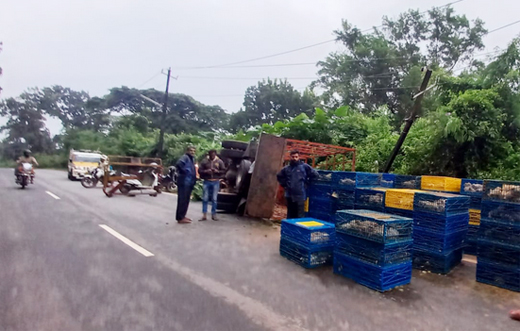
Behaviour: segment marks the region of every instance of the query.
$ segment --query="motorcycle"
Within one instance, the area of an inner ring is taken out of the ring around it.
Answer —
[[[133,191],[154,190],[155,192],[148,195],[156,197],[158,193],[161,193],[161,188],[159,182],[159,175],[157,174],[155,169],[143,172],[141,170],[139,175],[140,179],[128,179],[119,189],[121,193],[125,195],[129,195]],[[131,176],[123,173],[122,175]]]
[[[161,176],[160,183],[161,187],[165,188],[166,190],[167,191],[172,193],[173,191],[174,193],[177,188],[177,183],[176,185],[177,179],[177,173],[176,168],[172,166],[173,167],[170,167],[167,175],[163,176]]]
[[[34,175],[33,174],[33,168],[32,164],[28,163],[23,163],[18,166],[15,180],[16,184],[22,185],[21,186],[23,190],[28,184],[33,182]]]
[[[98,182],[103,182],[104,178],[104,171],[102,167],[99,167],[94,169],[89,173],[91,174],[86,175],[81,179],[81,183],[83,187],[88,188],[95,188]],[[111,171],[109,176],[113,176],[115,175],[115,171]]]

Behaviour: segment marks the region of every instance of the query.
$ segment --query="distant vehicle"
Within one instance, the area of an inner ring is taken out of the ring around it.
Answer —
[[[32,164],[28,163],[23,163],[21,164],[20,164],[17,172],[15,182],[20,185],[23,190],[30,183],[32,183],[33,172],[33,168]]]
[[[78,179],[82,179],[86,175],[99,166],[100,159],[102,155],[100,152],[96,152],[84,150],[77,150],[71,149],[69,156],[68,167],[68,178],[71,180]]]

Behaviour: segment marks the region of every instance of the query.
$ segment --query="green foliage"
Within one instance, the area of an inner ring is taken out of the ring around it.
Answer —
[[[68,161],[68,154],[62,153],[58,154],[35,154],[34,156],[38,162],[39,164],[38,168],[61,169],[67,169]]]
[[[243,105],[244,109],[232,115],[230,121],[230,130],[234,132],[241,129],[249,129],[255,126],[265,124],[272,125],[278,121],[290,119],[301,114],[305,114],[310,115],[316,103],[316,98],[313,93],[308,90],[302,93],[294,89],[292,85],[285,80],[273,80],[269,79],[259,82],[256,86],[252,86],[246,89]]]
[[[202,180],[198,180],[196,183],[192,192],[191,199],[195,201],[202,201],[203,195],[203,182]]]
[[[54,151],[54,147],[49,132],[45,126],[45,120],[43,112],[38,107],[37,100],[34,99],[31,92],[25,92],[17,98],[8,98],[0,103],[0,115],[8,117],[8,121],[4,126],[0,127],[0,133],[7,132],[7,136],[3,142],[4,146],[3,150],[5,158],[12,159],[16,159],[24,149],[29,148],[35,152],[44,152],[49,153]]]
[[[175,164],[180,157],[184,154],[188,146],[194,146],[196,149],[197,160],[200,161],[206,156],[208,151],[212,149],[221,150],[221,139],[218,134],[205,132],[207,133],[199,133],[199,135],[186,134],[172,135],[166,135],[165,140],[165,147],[167,151],[167,157],[164,164]]]
[[[370,114],[385,105],[395,115],[394,124],[398,127],[405,116],[412,103],[410,96],[420,85],[420,68],[425,64],[434,69],[443,68],[450,71],[460,61],[470,61],[475,51],[483,49],[482,37],[486,32],[480,19],[470,23],[465,16],[456,15],[451,7],[433,9],[421,14],[416,10],[411,10],[402,14],[395,21],[384,16],[382,29],[365,34],[344,20],[341,30],[336,31],[337,40],[344,45],[347,51],[331,53],[325,60],[318,63],[320,78],[311,86],[325,89],[321,98],[329,108],[346,104],[364,113]]]

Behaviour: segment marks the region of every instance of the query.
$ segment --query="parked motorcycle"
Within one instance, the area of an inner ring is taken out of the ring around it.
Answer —
[[[81,183],[83,187],[88,188],[95,188],[98,182],[103,182],[104,178],[104,171],[102,167],[99,167],[94,169],[90,172],[91,173],[86,175],[81,179]],[[109,176],[113,176],[115,175],[115,171],[111,171]]]
[[[130,195],[131,191],[135,191],[154,190],[155,192],[148,195],[156,197],[158,193],[161,193],[161,188],[159,184],[159,176],[156,169],[152,169],[144,172],[140,171],[139,175],[140,179],[128,179],[119,189],[121,193],[125,195]],[[121,174],[124,176],[127,174]]]
[[[33,182],[33,168],[32,164],[28,163],[23,163],[18,166],[15,180],[16,184],[22,185],[21,186],[23,190],[28,184]]]
[[[169,169],[168,174],[164,176],[161,176],[160,181],[160,185],[169,192],[174,192],[177,188],[177,172],[175,167],[171,166]]]

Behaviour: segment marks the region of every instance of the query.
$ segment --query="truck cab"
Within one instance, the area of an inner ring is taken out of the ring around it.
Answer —
[[[84,150],[77,150],[71,149],[69,156],[68,165],[68,178],[71,180],[77,179],[79,180],[91,171],[99,166],[99,162],[101,157],[101,152],[96,152]]]

